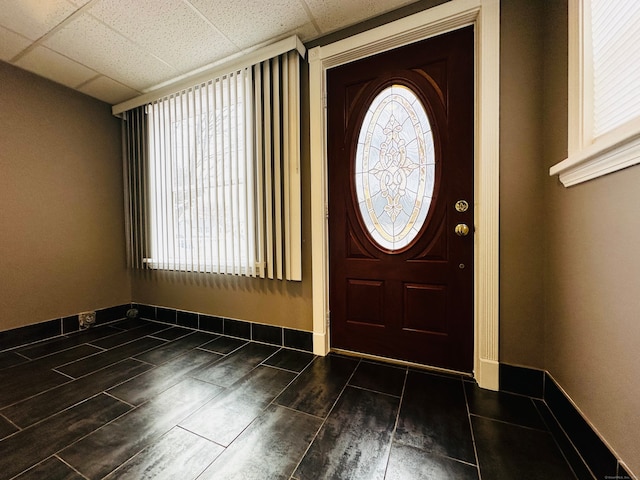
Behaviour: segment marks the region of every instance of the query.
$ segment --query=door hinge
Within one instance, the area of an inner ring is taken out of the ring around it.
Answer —
[[[323,108],[326,109],[327,107],[327,95],[325,92],[323,95]]]

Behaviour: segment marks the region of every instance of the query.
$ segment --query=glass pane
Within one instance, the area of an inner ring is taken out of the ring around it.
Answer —
[[[374,241],[384,248],[393,251],[404,248],[414,240],[426,220],[434,190],[435,167],[434,143],[430,125],[425,108],[413,91],[403,85],[392,85],[381,92],[372,102],[366,114],[359,134],[355,162],[355,179],[356,193],[361,216],[364,224]]]

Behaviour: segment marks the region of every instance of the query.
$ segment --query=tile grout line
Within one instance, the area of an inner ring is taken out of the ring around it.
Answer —
[[[27,360],[28,361],[32,361],[35,360],[28,357],[22,353],[17,351],[12,352],[19,356]],[[9,368],[11,367],[6,367]]]
[[[82,377],[74,377],[58,370],[57,369],[61,366],[58,366],[53,368],[50,370],[70,379],[70,382],[66,382],[60,385],[68,384],[66,383],[71,383],[71,381],[74,381]],[[41,393],[45,393],[43,392],[39,392],[38,395]],[[45,390],[45,392],[47,391],[49,390]],[[57,387],[52,387],[54,388],[58,387],[56,386]],[[60,365],[63,366],[65,365]]]
[[[220,446],[224,449],[222,453],[209,463],[207,467],[195,478],[199,478],[240,436],[272,405],[289,410],[296,413],[308,415],[320,419],[322,418],[284,406],[275,403],[277,398],[292,384],[296,381],[299,376],[316,360],[315,358],[311,361],[299,372],[293,372],[285,369],[281,369],[264,363],[265,362],[275,355],[285,347],[281,347],[265,359],[253,369],[250,371],[253,371],[261,366],[272,368],[288,373],[294,374],[292,378],[273,398],[249,424],[239,433],[234,438],[227,446],[222,445],[208,438],[198,434],[178,424],[176,426],[207,440],[208,441]],[[233,351],[235,351],[243,347],[246,343],[245,344]],[[292,473],[292,475],[295,471],[297,464]]]
[[[15,478],[19,476],[50,458],[55,456],[66,464],[67,464],[59,455],[62,451],[79,442],[104,426],[110,424],[123,416],[132,410],[130,410],[115,418],[109,422],[95,429],[72,442],[59,448],[48,457],[22,471],[12,478]],[[106,392],[100,392],[90,396],[60,411],[55,414],[30,425],[26,428],[32,428],[37,425],[48,420],[57,415],[67,411],[72,408],[100,395]],[[15,435],[20,432],[14,432]],[[85,478],[85,475],[80,474]],[[106,395],[115,398],[110,395]],[[126,404],[126,402],[122,402],[122,403]],[[121,402],[118,398],[117,400]]]
[[[234,353],[249,343],[251,341],[246,341],[243,344],[226,353],[205,348],[204,347],[206,344],[211,342],[208,342],[196,348],[197,349],[221,355],[225,357]],[[224,335],[220,335],[220,336],[213,340],[212,341],[212,342],[216,340],[224,337],[227,338],[234,338],[235,340],[235,337],[228,337]]]
[[[478,475],[478,480],[482,480],[482,476],[480,468],[480,464],[479,459],[473,424],[471,420],[471,415],[470,408],[467,391],[464,381],[462,381],[461,385],[464,395],[467,412],[467,418],[469,427],[471,434],[474,452],[475,457],[476,461],[476,467]]]
[[[129,403],[124,400],[114,396],[107,391],[136,378],[159,367],[150,363],[141,361],[133,357],[128,357],[76,378],[69,382],[65,382],[59,385],[55,386],[19,401],[6,407],[12,406],[31,399],[40,395],[73,383],[73,382],[78,381],[124,362],[128,360],[132,360],[153,367],[131,377],[109,386],[107,390],[103,390],[77,402],[34,423],[26,426],[24,428],[34,425],[83,402],[102,393],[121,402],[134,408],[138,406]],[[185,354],[194,349],[183,352]],[[167,361],[168,362],[178,357],[176,357]],[[23,429],[16,425],[21,430]]]
[[[72,383],[75,379],[59,372],[54,369],[49,369],[52,371],[59,374],[69,378],[69,381],[66,381],[59,384],[38,392],[34,394],[24,398],[19,399],[19,400],[1,407],[2,410],[38,396],[39,395],[50,391],[56,388]]]
[[[268,364],[262,363],[261,366],[263,366],[276,369],[282,371],[295,374],[297,376],[296,377],[305,370],[307,369],[307,367],[314,361],[310,361],[301,371],[291,370],[286,368]],[[279,395],[283,392],[281,392],[277,395]]]
[[[568,466],[574,475],[577,480],[579,478],[572,465],[565,453],[565,452],[561,447],[556,437],[551,430],[551,427],[540,411],[536,403],[533,398],[531,400],[534,405],[534,407],[538,413],[542,418],[543,423],[545,424],[552,438],[554,443]],[[570,439],[567,439],[576,452],[577,450],[573,444]],[[586,464],[580,455],[580,458],[586,466]],[[590,469],[587,468],[591,474]]]
[[[88,342],[83,342],[76,345],[72,345],[71,347],[67,348],[63,348],[41,356],[32,358],[26,357],[31,361],[36,361],[44,359],[48,357],[66,352],[84,346],[88,346],[102,350],[99,352],[95,352],[91,355],[95,354],[100,353],[105,350],[104,348],[96,345],[91,344],[91,341]],[[57,366],[62,366],[61,364]],[[15,352],[19,354],[19,352]],[[85,358],[87,357],[82,357]],[[66,362],[69,363],[71,362]]]
[[[195,332],[200,332],[212,334],[224,337],[231,338],[248,342],[273,346],[301,352],[313,354],[313,352],[305,349],[292,347],[285,345],[284,340],[285,329],[289,327],[282,327],[282,344],[275,344],[252,339],[252,326],[256,325],[273,326],[268,324],[259,324],[242,320],[228,319],[235,321],[250,323],[250,331],[249,338],[239,336],[229,335],[228,333],[220,332],[201,329],[199,325],[198,328],[189,327],[177,324],[169,323],[155,319],[141,318],[141,320],[166,325],[169,327],[184,328],[192,330]],[[202,314],[196,313],[196,315],[200,315]],[[189,313],[194,313],[196,312],[186,312]],[[295,329],[289,329],[296,331]],[[306,332],[301,330],[300,330],[302,332]]]
[[[75,472],[83,478],[89,480],[85,475],[78,471],[78,470],[68,463],[63,459],[62,459],[57,453],[48,458],[56,458],[61,462],[66,465]]]
[[[223,445],[212,440],[180,424],[176,424],[172,429],[174,428],[178,428],[187,432],[202,439],[207,441],[208,442],[218,446],[225,450],[228,448]],[[196,413],[201,409],[199,409],[192,413],[194,414]],[[213,400],[217,397],[214,397],[210,400]],[[183,421],[186,420],[185,418]],[[223,393],[222,391],[221,394]],[[188,416],[187,419],[189,418]]]
[[[284,369],[278,369],[290,373],[294,373],[294,376],[290,382],[281,390],[263,410],[264,411],[270,406],[274,404],[277,406],[281,406],[289,409],[296,412],[305,413],[295,409],[276,403],[277,398],[298,379],[300,375],[308,369],[317,359],[317,357],[312,360],[313,361],[308,362],[306,366],[299,372],[292,372],[288,370]],[[268,365],[264,365],[264,361],[261,365],[273,368],[278,368]],[[315,418],[320,418],[319,416]]]
[[[120,398],[119,398],[112,394],[107,391],[103,391],[96,395],[100,395],[103,394],[111,398],[128,406],[132,408],[128,412],[132,411],[145,404],[147,402],[144,402],[139,405],[135,405],[128,402]]]
[[[145,450],[151,446],[157,444],[164,437],[175,428],[180,428],[175,424],[171,429],[157,437],[143,448],[139,450],[134,454],[125,460],[101,478],[104,479],[109,478],[117,478],[117,472],[126,464],[131,461],[135,458],[142,454]],[[116,473],[116,477],[112,476]]]
[[[56,369],[62,367],[78,362],[87,360],[94,356],[103,354],[121,347],[129,345],[132,343],[137,342],[146,338],[151,338],[150,335],[145,335],[130,341],[115,345],[102,351],[94,353],[94,354],[71,361],[59,366],[55,367]],[[77,377],[71,377],[73,380],[85,377],[96,372],[115,365],[127,359],[131,359],[143,362],[137,359],[132,355],[128,356],[117,360],[115,360],[108,364],[95,370],[88,371]],[[136,353],[134,354],[135,356],[143,354],[167,344],[169,341],[164,340],[165,344],[158,345]],[[66,376],[70,375],[55,370],[56,372]]]
[[[10,352],[17,353],[17,350],[29,347],[38,345],[48,341],[53,341],[65,338],[67,338],[67,334],[59,334],[51,337],[47,337],[42,339],[32,341],[25,344],[16,345],[0,350],[0,353],[6,353]]]
[[[165,364],[153,364],[153,363],[142,360],[135,357],[127,357],[127,358],[122,360],[122,361],[127,360],[133,360],[145,365],[148,365],[154,368],[156,368]],[[165,362],[166,363],[167,363],[183,355],[179,355],[170,359]],[[116,362],[116,363],[112,365],[115,365],[122,362]],[[186,354],[189,350],[185,352]],[[107,368],[109,367],[104,367]]]
[[[18,473],[18,476],[43,462],[49,458],[56,457],[64,463],[68,465],[59,455],[63,450],[72,446],[95,432],[116,421],[123,416],[138,408],[140,405],[136,406],[129,403],[112,395],[106,391],[102,391],[84,398],[77,402],[55,413],[32,424],[24,428],[32,427],[74,407],[102,394],[130,407],[132,407],[128,411],[95,429],[68,445],[62,446],[50,456],[46,458],[34,465],[32,465],[22,472]],[[130,359],[138,361],[138,360],[130,356],[109,364],[101,368],[76,378],[71,377],[55,370],[58,366],[50,369],[50,370],[70,378],[71,381],[60,384],[31,396],[20,400],[10,405],[5,406],[7,407],[32,398],[44,393],[48,392],[56,388],[73,383],[75,381],[123,362],[124,361]],[[19,430],[0,440],[0,442],[24,430],[16,425],[8,419],[7,420],[12,424],[19,428]],[[64,365],[77,361],[89,358],[98,353],[104,353],[102,352],[97,352],[97,353],[69,362]],[[116,345],[103,351],[107,351],[132,342],[126,342],[120,345]],[[147,335],[131,341],[137,341],[149,336]],[[123,383],[137,377],[139,375],[134,375],[136,376],[119,383]],[[83,478],[88,478],[79,472],[78,472]],[[27,363],[35,361],[37,360],[29,360]],[[74,471],[78,471],[76,469],[70,466]],[[85,343],[79,345],[85,345]],[[4,415],[1,415],[4,419]]]
[[[398,410],[397,412],[393,430],[391,436],[389,444],[389,449],[387,457],[383,479],[387,479],[386,478],[388,471],[391,453],[396,434],[401,411],[404,399],[405,391],[408,378],[409,371],[408,367],[405,367],[405,371],[403,385],[398,406]]]
[[[8,405],[3,406],[0,410],[0,416],[5,418],[21,430],[30,427],[79,404],[102,393],[104,393],[120,401],[123,401],[107,393],[108,391],[98,392],[75,403],[63,409],[24,427],[20,427],[12,422],[8,417],[1,413],[1,410],[14,406],[59,388],[70,385],[75,382],[114,366],[127,360],[137,360],[131,357],[128,357],[112,364],[106,366],[99,369],[76,378],[71,377],[54,369],[51,370],[64,376],[71,378],[71,380],[41,391],[31,396],[23,398],[18,401]],[[145,373],[145,371],[110,387],[108,389],[114,388]]]
[[[426,450],[422,448],[418,447],[412,447],[424,453],[435,457],[447,459],[459,464],[461,464],[476,468],[477,470],[478,465],[469,462],[461,459],[433,451]],[[464,382],[462,378],[455,378],[446,376],[438,375],[438,377],[447,379],[453,381],[461,381],[463,389],[463,395],[465,395],[465,406],[466,404],[466,392],[464,392]],[[423,375],[425,372],[416,370],[412,370],[408,367],[407,374],[407,381],[408,379],[408,374],[412,372]],[[474,445],[475,450],[475,443],[472,435],[472,442]],[[404,401],[404,386],[403,389],[403,397],[402,401]],[[405,446],[409,446],[402,443],[398,445]],[[394,430],[394,437],[395,433],[397,426]],[[470,432],[471,430],[471,424],[470,426]],[[430,373],[426,373],[428,375]]]
[[[17,350],[26,349],[33,347],[41,346],[48,342],[55,342],[61,340],[73,338],[75,335],[87,330],[73,330],[66,332],[61,331],[61,333],[31,341],[23,344],[15,345],[11,347],[0,349],[0,353],[6,353],[11,352],[19,354]],[[95,325],[92,329],[102,327],[106,327],[117,328],[115,324],[127,319],[123,317],[105,321]],[[43,322],[38,322],[31,325],[36,325],[53,321],[62,320],[66,317],[58,318],[46,320]],[[126,329],[119,329],[117,330],[126,331]],[[8,332],[12,331],[11,328]]]
[[[322,417],[306,412],[294,409],[294,408],[276,403],[273,403],[269,405],[269,406],[273,405],[277,407],[282,408],[291,412],[307,416],[317,419],[323,422],[326,420]]]
[[[470,413],[469,416],[479,418],[514,427],[518,427],[527,430],[531,431],[552,434],[548,429],[542,429],[520,424],[507,421],[478,414]]]
[[[572,439],[568,434],[552,410],[543,398],[542,401],[548,409],[550,414],[560,430],[565,437],[573,448],[576,453],[591,476],[595,479],[596,477],[591,468],[586,461],[582,454],[575,445]],[[571,465],[568,461],[567,463],[571,471],[575,474]],[[557,443],[555,436],[552,434],[553,440]],[[564,453],[561,448],[560,450],[564,458]],[[543,421],[546,425],[546,423],[543,417]]]
[[[56,342],[58,341],[72,338],[78,334],[88,330],[89,329],[83,330],[75,330],[36,340],[23,344],[18,345],[0,350],[0,353],[7,353],[11,352],[23,356],[25,355],[19,353],[18,350],[23,349],[28,349],[32,347],[42,346],[47,342]],[[98,328],[105,327],[116,328],[114,329],[120,330],[110,335],[101,338],[106,338],[128,330],[119,328],[116,324],[127,319],[124,318],[120,318],[113,320],[111,320],[95,325],[91,330]],[[37,359],[28,359],[32,361]],[[66,348],[59,351],[67,350]],[[89,342],[84,342],[81,345]]]
[[[0,442],[13,435],[25,429],[21,427],[15,423],[5,415],[0,412],[0,418],[2,418],[12,425],[16,427],[18,430],[0,439]]]
[[[301,372],[299,372],[282,367],[274,365],[264,364],[266,363],[262,363],[258,366],[262,366],[285,372],[295,374],[296,376]]]
[[[276,351],[270,354],[264,359],[257,364],[246,373],[245,376],[249,375],[259,367],[264,365],[262,364],[283,348],[281,347],[277,347],[273,345],[268,346],[276,347]],[[190,377],[208,384],[214,385],[227,389],[236,382],[233,382],[230,386],[225,386],[213,383],[205,380],[201,380],[196,377]],[[217,360],[222,361],[230,355],[234,353],[242,348],[248,344],[246,342],[245,344],[233,351],[228,354],[224,354],[222,359]],[[248,343],[256,343],[258,342],[253,342],[249,339]],[[238,381],[242,379],[238,379]]]
[[[96,394],[78,403],[82,403],[90,398],[93,398],[99,395],[104,395],[124,404],[133,407],[110,421],[93,430],[70,444],[63,447],[56,451],[54,455],[58,456],[62,451],[80,442],[94,433],[103,429],[119,420],[123,417],[138,409],[149,402],[153,401],[153,399],[148,400],[138,405],[133,405],[114,396],[105,391]],[[178,422],[166,432],[157,438],[160,438],[173,428],[179,426],[179,422]],[[127,459],[126,462],[138,454],[145,448],[143,448]],[[110,475],[114,470],[106,475]]]
[[[75,445],[91,435],[107,426],[112,424],[124,416],[136,409],[136,407],[130,409],[106,423],[103,424],[97,428],[77,439],[69,444],[62,447],[57,450],[53,455],[57,457],[66,464],[69,464],[63,459],[64,458],[60,455],[62,451]],[[103,394],[120,402],[126,405],[131,405],[104,392],[100,392],[99,394],[95,395],[83,400],[83,402],[90,399]],[[79,471],[78,471],[84,478],[88,478]],[[74,471],[77,471],[73,466],[69,465]]]
[[[400,399],[402,398],[402,394],[400,395],[396,395],[369,388],[364,387],[356,385],[347,385],[350,387],[355,389],[362,390],[368,392],[377,394],[382,395],[393,398]]]
[[[310,442],[294,468],[292,472],[291,476],[293,476],[308,453],[311,447],[316,440],[319,433],[322,429],[326,423],[336,405],[340,399],[349,384],[362,360],[363,359],[359,358],[357,363],[348,379],[333,403]]]

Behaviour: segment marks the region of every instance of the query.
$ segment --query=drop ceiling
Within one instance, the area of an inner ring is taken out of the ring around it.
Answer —
[[[415,2],[414,0],[65,0],[0,0],[0,60],[4,61],[114,105],[148,91],[170,80],[260,45],[295,34],[305,42]]]

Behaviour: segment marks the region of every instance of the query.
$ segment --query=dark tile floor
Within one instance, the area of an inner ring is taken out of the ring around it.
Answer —
[[[154,323],[125,321],[46,342],[0,353],[0,479],[203,479],[298,479],[401,480],[424,479],[575,479],[540,414],[541,403],[525,397],[482,390],[464,377],[439,375],[337,355],[322,358],[306,353]]]

